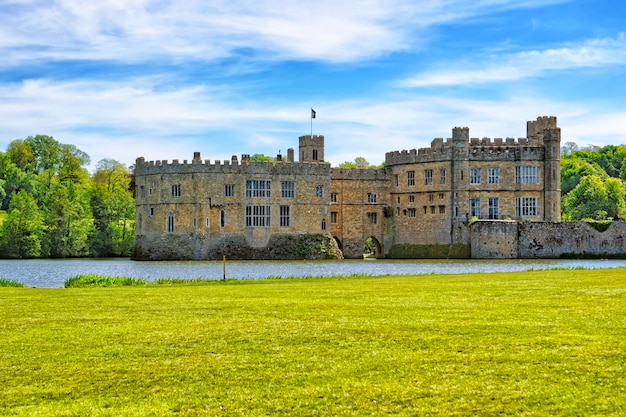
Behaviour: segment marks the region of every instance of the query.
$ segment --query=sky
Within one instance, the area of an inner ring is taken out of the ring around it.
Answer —
[[[259,153],[272,156],[297,147],[299,135],[325,135],[325,159],[334,166],[364,156],[371,164],[382,164],[386,152],[427,147],[435,137],[448,138],[454,126],[468,126],[472,137],[526,137],[526,121],[542,116],[557,116],[563,142],[575,142],[580,146],[626,145],[626,2],[619,0],[319,0],[313,1],[235,0],[0,0],[0,150],[5,150],[11,141],[41,134],[75,146],[91,156],[90,170],[107,157],[131,166],[139,156],[151,160],[191,160],[197,150],[205,160],[228,160],[234,155]]]

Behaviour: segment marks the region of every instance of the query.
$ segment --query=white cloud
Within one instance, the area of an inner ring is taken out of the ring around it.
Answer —
[[[600,67],[626,64],[626,40],[622,33],[618,37],[588,40],[576,45],[570,45],[560,48],[528,51],[498,56],[491,55],[480,61],[447,63],[439,68],[426,71],[408,79],[401,81],[400,85],[406,87],[421,87],[467,85],[492,82],[511,81],[540,76],[548,72],[569,69]],[[456,70],[443,69],[450,67]]]
[[[141,62],[157,58],[211,60],[230,56],[243,49],[255,51],[257,59],[272,60],[285,58],[344,62],[371,58],[392,52],[406,50],[424,36],[414,36],[434,25],[489,14],[508,8],[537,7],[564,1],[514,0],[444,1],[380,0],[358,1],[319,0],[312,2],[287,2],[276,0],[215,0],[161,1],[139,0],[101,0],[89,2],[73,0],[44,0],[8,3],[0,7],[0,52],[4,58],[0,64],[6,67],[44,60],[109,60],[121,62]]]

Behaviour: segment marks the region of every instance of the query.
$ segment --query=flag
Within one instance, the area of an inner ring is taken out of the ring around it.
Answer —
[[[312,119],[316,118],[316,112],[315,110],[311,108],[311,117]]]

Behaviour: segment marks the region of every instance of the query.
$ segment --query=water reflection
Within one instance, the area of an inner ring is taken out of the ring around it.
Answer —
[[[324,276],[364,274],[376,276],[385,275],[412,275],[436,273],[449,274],[492,272],[509,272],[536,269],[575,268],[601,268],[626,267],[626,260],[420,260],[366,260],[316,261],[227,261],[226,274],[228,278],[251,279],[265,278],[270,276],[283,277]],[[62,287],[67,278],[82,274],[93,274],[115,276],[124,276],[154,280],[161,278],[184,278],[223,279],[223,265],[221,261],[187,261],[139,262],[126,259],[86,259],[44,260],[0,260],[0,278],[11,279],[25,284],[30,287],[55,288]]]

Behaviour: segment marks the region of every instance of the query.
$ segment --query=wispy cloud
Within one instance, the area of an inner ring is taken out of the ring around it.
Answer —
[[[264,60],[287,59],[344,62],[366,59],[414,47],[417,40],[416,33],[433,25],[496,12],[503,9],[541,6],[564,1],[512,0],[427,0],[416,2],[409,0],[390,0],[347,1],[319,0],[312,2],[287,2],[276,0],[261,0],[253,2],[242,0],[185,1],[103,0],[88,2],[72,0],[6,1],[0,10],[0,52],[5,57],[0,64],[5,67],[43,60],[89,60],[137,62],[166,57],[176,60],[192,59],[209,61],[230,56],[244,50],[256,51],[255,58]]]
[[[626,65],[626,39],[622,33],[615,38],[594,39],[585,41],[576,45],[570,45],[559,48],[527,51],[511,54],[491,55],[481,60],[441,63],[439,68],[432,69],[418,74],[408,79],[402,80],[399,84],[405,87],[421,87],[467,85],[496,82],[521,80],[527,78],[541,76],[549,72],[561,70],[622,65]],[[450,67],[455,70],[444,69]]]

